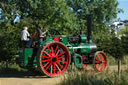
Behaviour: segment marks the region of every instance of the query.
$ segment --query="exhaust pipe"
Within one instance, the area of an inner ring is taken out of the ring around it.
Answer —
[[[87,28],[88,36],[87,34],[88,43],[91,43],[92,42],[92,38],[91,34],[92,28],[91,29],[92,23],[92,19],[91,15],[87,15]]]

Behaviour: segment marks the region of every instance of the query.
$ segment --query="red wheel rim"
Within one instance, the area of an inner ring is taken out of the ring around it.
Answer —
[[[95,60],[95,64],[96,70],[100,72],[104,70],[106,68],[107,64],[107,59],[106,55],[102,52],[98,52],[96,55]]]
[[[64,73],[66,70],[69,64],[70,58],[69,53],[67,49],[63,44],[59,43],[52,43],[48,45],[47,45],[43,50],[41,54],[40,60],[42,69],[46,75],[54,77],[54,76],[58,76]]]

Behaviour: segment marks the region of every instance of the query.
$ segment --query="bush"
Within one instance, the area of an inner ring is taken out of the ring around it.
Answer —
[[[109,47],[108,45],[109,48],[108,53],[112,56],[118,59],[121,59],[124,55],[124,48],[123,50],[121,40],[114,36],[113,36],[111,40]]]
[[[16,64],[12,64],[8,62],[0,62],[0,72],[1,76],[9,74],[17,74],[24,73],[28,71],[27,69],[22,69],[24,68],[18,67],[20,66]]]
[[[124,49],[124,52],[127,56],[128,52],[128,34],[125,35],[127,36],[122,36],[122,39],[121,37],[122,40],[121,39],[123,49]]]
[[[94,42],[96,42],[98,49],[98,50],[102,50],[106,53],[114,57],[115,58],[122,58],[124,56],[124,52],[123,45],[125,43],[121,42],[121,39],[120,39],[113,34],[107,32],[100,30],[102,31],[96,32],[98,33],[93,35],[94,39],[93,37]]]

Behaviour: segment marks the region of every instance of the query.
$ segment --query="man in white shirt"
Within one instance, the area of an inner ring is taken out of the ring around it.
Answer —
[[[24,27],[24,29],[21,33],[21,40],[23,44],[24,47],[28,46],[26,47],[30,46],[29,41],[30,43],[31,38],[30,40],[30,35],[28,31],[27,32],[28,28],[26,27]]]

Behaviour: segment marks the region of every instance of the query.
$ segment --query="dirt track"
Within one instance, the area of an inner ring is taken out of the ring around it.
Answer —
[[[41,75],[37,76],[39,75],[32,73],[24,74],[23,76],[20,72],[20,74],[16,75],[18,74],[4,74],[2,77],[0,74],[0,85],[55,85],[61,81],[63,77],[64,76],[62,76],[55,78],[48,78],[45,76],[39,76]]]
[[[0,85],[54,85],[58,83],[59,83],[61,78],[0,78]]]
[[[0,85],[55,85],[60,82],[63,78],[63,76],[62,76],[55,78],[48,78],[45,76],[29,75],[25,74],[23,75],[19,74],[21,75],[11,74],[12,75],[5,74],[4,76],[0,76]],[[117,71],[117,66],[111,66],[107,68],[109,69],[108,70],[112,71],[115,70]],[[124,69],[128,69],[128,66],[122,66],[123,71]]]

